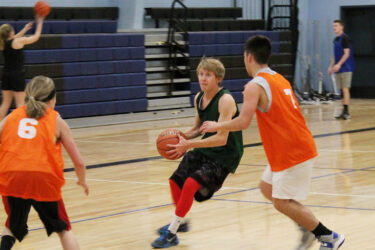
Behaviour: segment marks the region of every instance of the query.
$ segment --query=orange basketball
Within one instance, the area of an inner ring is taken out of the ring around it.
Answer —
[[[170,150],[174,148],[172,148],[167,146],[169,144],[177,144],[179,143],[179,139],[178,135],[179,135],[183,136],[186,140],[186,137],[180,130],[172,128],[170,128],[161,132],[158,137],[156,141],[157,150],[161,156],[167,159],[174,160],[177,158],[172,158],[165,152]]]
[[[48,3],[44,1],[38,1],[34,6],[34,13],[39,16],[43,17],[47,16],[50,12],[51,9]]]

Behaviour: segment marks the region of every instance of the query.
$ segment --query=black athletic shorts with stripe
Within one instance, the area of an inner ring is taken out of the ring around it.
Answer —
[[[201,153],[197,151],[188,151],[184,156],[177,169],[170,178],[172,180],[182,189],[185,181],[189,176],[203,186],[195,195],[195,200],[201,202],[210,199],[213,195],[216,192],[220,189],[229,172],[221,163],[213,159],[209,158]]]
[[[5,225],[20,242],[27,235],[28,231],[28,227],[27,222],[29,213],[32,206],[37,212],[46,229],[48,236],[54,232],[60,232],[71,229],[71,225],[64,206],[63,200],[48,202],[36,201],[32,199],[25,199],[8,196],[2,196],[2,200],[4,205],[5,210],[8,216]]]

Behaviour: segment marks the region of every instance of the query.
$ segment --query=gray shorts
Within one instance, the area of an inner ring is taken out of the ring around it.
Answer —
[[[336,73],[336,83],[338,88],[341,89],[345,88],[349,88],[351,87],[352,77],[353,72],[345,72],[341,73]]]

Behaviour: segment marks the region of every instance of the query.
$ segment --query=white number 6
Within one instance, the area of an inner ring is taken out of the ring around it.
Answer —
[[[18,131],[18,136],[25,139],[31,139],[35,137],[37,132],[35,127],[38,123],[38,121],[34,119],[28,118],[24,118],[20,121]],[[30,126],[33,125],[35,126]]]

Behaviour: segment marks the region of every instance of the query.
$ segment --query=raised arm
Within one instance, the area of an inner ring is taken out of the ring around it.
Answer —
[[[22,36],[14,39],[14,40],[12,43],[12,48],[15,49],[21,49],[26,45],[31,44],[39,40],[42,30],[43,23],[44,17],[37,17],[36,19],[37,25],[35,31],[36,32],[32,35],[27,37]]]
[[[33,22],[30,22],[26,24],[23,29],[16,34],[15,34],[13,38],[16,39],[14,38],[19,38],[24,36],[28,30],[30,30],[33,24]]]
[[[82,158],[74,141],[69,127],[63,119],[59,116],[58,115],[57,122],[57,136],[61,141],[64,147],[72,161],[74,165],[75,171],[78,179],[77,184],[83,187],[86,194],[87,196],[89,192],[89,189],[86,183],[86,168]]]

